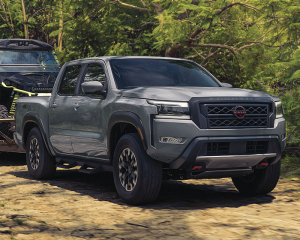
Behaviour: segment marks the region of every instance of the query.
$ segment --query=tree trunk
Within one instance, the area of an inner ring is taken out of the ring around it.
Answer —
[[[24,0],[21,0],[22,8],[24,23],[24,31],[25,39],[28,39],[29,38],[28,33],[28,24],[27,20],[26,11],[25,7]]]
[[[62,0],[60,0],[60,12],[59,27],[60,33],[59,31],[58,40],[58,46],[60,53],[62,50],[62,45],[63,41],[62,37],[63,33],[63,22],[64,24],[63,19],[63,4]]]

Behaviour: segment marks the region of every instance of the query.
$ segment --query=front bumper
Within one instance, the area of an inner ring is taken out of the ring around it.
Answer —
[[[228,155],[247,155],[246,150],[240,150],[250,141],[264,141],[271,142],[272,149],[269,147],[266,151],[260,153],[275,153],[278,157],[285,148],[286,140],[285,136],[286,132],[286,126],[284,118],[275,119],[274,127],[270,128],[251,128],[229,129],[201,129],[191,120],[159,119],[153,119],[152,130],[151,144],[147,151],[148,155],[157,160],[171,165],[172,166],[177,165],[175,162],[180,162],[180,159],[186,159],[186,155],[193,156],[193,163],[198,156],[206,156],[205,151],[201,150],[203,144],[211,142],[230,142],[230,149]],[[163,143],[158,140],[162,137],[182,137],[187,140],[182,144],[177,144]]]
[[[177,169],[186,170],[185,178],[198,178],[196,179],[231,177],[247,175],[252,173],[254,168],[264,168],[259,165],[262,163],[269,165],[275,164],[280,160],[281,156],[279,141],[278,136],[263,136],[259,137],[242,137],[202,138],[195,138],[189,146],[179,158],[169,164],[169,169]],[[229,149],[228,149],[231,154],[223,155],[207,155],[207,145],[213,143],[221,143],[228,143]],[[266,153],[247,154],[247,143],[259,142],[263,143],[267,146]]]
[[[225,169],[242,168],[246,168],[254,166],[260,162],[267,159],[272,159],[271,164],[275,164],[280,158],[281,154],[278,137],[274,136],[265,137],[238,137],[206,138],[195,138],[189,146],[179,158],[169,164],[171,169],[188,169],[195,165],[203,166],[203,169]],[[214,156],[205,154],[207,143],[211,143],[214,142],[229,142],[229,154],[225,155],[214,155]],[[257,154],[247,154],[246,144],[253,141],[268,142],[268,148],[265,153]]]

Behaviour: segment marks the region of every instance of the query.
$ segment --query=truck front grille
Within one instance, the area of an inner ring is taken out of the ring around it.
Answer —
[[[207,121],[208,128],[249,128],[253,127],[260,128],[265,128],[269,126],[269,104],[237,104],[231,103],[229,104],[205,104],[200,106],[202,114],[206,117]]]

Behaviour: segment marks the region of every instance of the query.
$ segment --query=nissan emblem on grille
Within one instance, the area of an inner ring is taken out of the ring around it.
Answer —
[[[240,119],[244,118],[247,112],[246,112],[245,108],[241,106],[236,106],[238,107],[235,107],[234,111],[234,115],[238,118]]]

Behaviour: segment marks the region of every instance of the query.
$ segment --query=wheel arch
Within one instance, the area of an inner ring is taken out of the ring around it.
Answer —
[[[26,143],[29,133],[30,132],[32,128],[37,127],[40,131],[44,142],[47,150],[50,155],[53,156],[49,148],[48,144],[46,140],[46,135],[43,123],[42,122],[42,121],[38,115],[39,114],[28,112],[30,113],[25,114],[24,119],[23,117],[22,132],[22,140],[23,148],[26,149]]]
[[[133,133],[135,132],[139,134],[142,144],[144,149],[147,150],[148,148],[145,132],[141,119],[135,114],[131,112],[122,111],[118,111],[118,112],[113,113],[109,120],[107,136],[107,149],[109,158],[111,162],[112,162],[114,150],[118,141],[124,134],[129,133]]]

